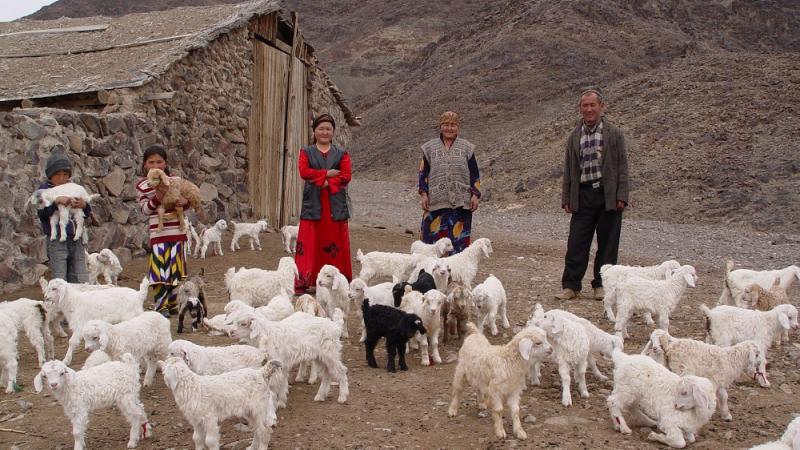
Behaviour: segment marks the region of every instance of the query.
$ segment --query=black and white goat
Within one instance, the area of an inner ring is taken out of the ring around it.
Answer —
[[[395,308],[378,304],[370,306],[369,299],[364,298],[362,305],[362,310],[366,331],[365,345],[367,362],[370,367],[377,368],[378,366],[374,356],[374,349],[381,337],[386,337],[388,358],[387,367],[388,372],[396,372],[395,363],[395,355],[399,355],[399,365],[401,370],[408,370],[405,359],[406,346],[409,339],[417,333],[425,334],[426,330],[422,323],[422,319],[415,314],[409,314]]]

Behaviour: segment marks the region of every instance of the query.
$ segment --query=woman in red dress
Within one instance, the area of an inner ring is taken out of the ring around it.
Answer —
[[[335,266],[351,281],[352,276],[348,223],[350,213],[346,188],[351,179],[351,162],[348,152],[332,143],[335,129],[335,121],[329,114],[322,114],[313,121],[314,144],[301,149],[298,165],[300,175],[304,181],[303,196],[295,258],[299,276],[295,283],[295,292],[300,294],[314,290],[318,272],[326,263]]]

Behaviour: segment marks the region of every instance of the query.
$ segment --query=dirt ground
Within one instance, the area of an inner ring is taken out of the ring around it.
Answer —
[[[473,390],[469,389],[456,418],[446,417],[454,363],[422,367],[417,352],[409,354],[410,371],[393,374],[366,366],[362,345],[358,345],[357,319],[350,317],[351,340],[344,342],[344,356],[350,383],[351,397],[344,406],[335,402],[336,386],[326,403],[313,402],[316,386],[293,384],[287,408],[279,411],[279,420],[271,439],[273,449],[321,448],[490,448],[639,449],[660,447],[646,441],[646,430],[635,430],[632,436],[623,436],[612,429],[605,402],[613,384],[587,376],[591,398],[581,399],[573,386],[573,407],[561,406],[558,376],[553,364],[544,366],[542,387],[529,387],[523,396],[522,413],[528,441],[500,440],[493,437],[490,417],[478,411]],[[477,281],[493,273],[502,280],[509,295],[509,317],[513,327],[490,339],[495,343],[508,342],[516,327],[523,326],[535,302],[541,302],[546,309],[559,307],[588,318],[608,331],[614,326],[602,317],[602,303],[586,299],[559,304],[551,295],[559,291],[564,248],[563,241],[521,241],[510,234],[486,227],[482,235],[493,239],[494,255],[482,263]],[[692,448],[715,449],[745,448],[777,438],[800,407],[794,392],[800,392],[800,375],[797,370],[800,343],[770,351],[769,376],[773,386],[766,390],[749,381],[729,389],[733,422],[723,422],[716,414]],[[32,381],[37,372],[35,354],[26,339],[21,335],[19,381],[24,391],[0,396],[0,448],[36,449],[72,448],[71,426],[54,398],[33,393]],[[262,234],[263,252],[244,250],[202,260],[190,259],[190,271],[205,270],[211,314],[220,313],[227,299],[222,276],[229,266],[274,268],[282,255],[279,234]],[[176,407],[172,397],[159,374],[153,387],[143,388],[141,397],[156,436],[141,443],[139,449],[191,448],[191,429]],[[698,288],[688,291],[672,318],[670,332],[677,336],[703,339],[704,331],[698,303],[714,304],[718,296],[722,270],[717,261],[694,260],[699,276]],[[376,219],[372,217],[351,224],[352,249],[406,251],[414,238],[402,225],[386,218],[387,229],[375,228]],[[94,413],[87,436],[88,448],[123,448],[127,439],[127,425],[116,410]],[[221,428],[223,448],[245,448],[252,436],[234,428],[236,421],[226,421]],[[639,352],[651,328],[636,320],[629,329],[632,339],[625,342],[628,353]],[[656,262],[643,256],[665,236],[651,235],[652,245],[622,251],[626,263],[650,264]],[[136,259],[126,266],[120,283],[134,288],[145,271],[145,259]],[[224,345],[232,343],[231,339],[195,333],[179,336],[204,345]],[[41,299],[41,291],[29,289],[1,297],[4,301],[21,297]],[[458,352],[459,342],[451,342],[440,350],[444,359]],[[56,357],[64,356],[66,339],[56,339]],[[81,366],[87,353],[78,352],[73,367]],[[380,365],[386,361],[382,345],[376,353]],[[611,362],[601,361],[601,369],[609,374]],[[23,431],[21,435],[4,429]],[[510,421],[505,424],[510,435]]]

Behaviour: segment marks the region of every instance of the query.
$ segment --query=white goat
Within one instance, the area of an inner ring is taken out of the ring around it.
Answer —
[[[613,309],[616,304],[616,299],[615,290],[618,285],[634,277],[655,280],[664,280],[668,278],[672,272],[680,267],[680,263],[674,260],[669,260],[657,265],[651,266],[637,266],[615,265],[608,264],[601,267],[600,272],[605,294],[603,301],[606,317],[612,321],[616,321]],[[645,320],[648,325],[652,325],[654,323],[649,312],[645,312]]]
[[[89,195],[85,188],[75,183],[70,182],[50,188],[36,190],[32,195],[29,202],[40,209],[52,205],[58,197],[65,196],[74,199],[81,199],[88,203],[99,196],[99,194]],[[56,227],[58,226],[60,233],[59,241],[65,241],[67,237],[67,233],[66,228],[71,215],[75,223],[74,238],[75,242],[82,237],[84,244],[88,243],[88,234],[84,229],[84,216],[83,209],[79,208],[71,208],[64,205],[58,204],[58,211],[51,216],[50,221],[51,233],[50,240],[56,240]]]
[[[583,326],[589,338],[590,346],[590,352],[587,359],[589,367],[595,376],[602,381],[606,381],[608,378],[599,369],[596,364],[595,356],[601,356],[610,359],[614,348],[624,349],[624,343],[621,337],[606,332],[596,326],[589,320],[575,315],[567,311],[558,309],[552,309],[548,311],[573,321]],[[528,326],[534,325],[536,319],[541,319],[544,315],[544,311],[541,304],[537,303],[531,316],[528,322]]]
[[[299,226],[295,225],[286,225],[281,228],[281,232],[282,242],[285,252],[289,254],[294,254],[296,250],[297,238],[299,230]]]
[[[727,421],[733,420],[727,404],[727,388],[743,375],[757,380],[764,387],[770,387],[766,375],[766,358],[755,341],[745,341],[730,347],[721,347],[695,340],[671,337],[666,330],[654,330],[642,354],[650,356],[678,375],[694,375],[707,378],[714,384],[721,417]]]
[[[138,366],[134,357],[129,354],[124,354],[120,361],[112,361],[90,368],[76,372],[60,361],[54,360],[46,362],[34,379],[34,386],[37,393],[42,391],[44,378],[56,399],[61,404],[65,414],[71,421],[75,450],[83,450],[85,446],[85,434],[88,427],[90,414],[95,411],[115,406],[124,415],[130,426],[129,438],[127,448],[135,448],[141,438],[146,438],[152,436],[152,427],[148,420],[142,404],[139,398],[140,388]]]
[[[294,292],[294,279],[299,276],[297,267],[292,257],[281,257],[276,271],[272,271],[255,268],[240,268],[238,272],[233,267],[228,269],[224,276],[225,284],[231,300],[236,299],[255,307],[264,305],[275,296],[288,292]]]
[[[651,427],[656,426],[664,433],[650,432],[647,439],[660,442],[675,448],[684,448],[687,442],[694,443],[696,434],[702,426],[708,423],[716,407],[715,388],[712,382],[705,378],[689,375],[679,376],[647,356],[639,355],[627,355],[620,350],[615,349],[612,356],[614,363],[614,387],[607,399],[607,403],[614,428],[624,434],[632,434],[623,415],[627,411],[634,415],[636,419]]]
[[[578,386],[580,396],[586,398],[590,396],[586,384],[585,374],[590,354],[590,346],[589,337],[582,325],[566,318],[560,314],[548,311],[539,318],[533,318],[533,325],[542,329],[547,333],[548,342],[553,346],[552,358],[557,364],[562,386],[562,406],[572,406],[571,387],[571,373],[574,373]],[[533,385],[539,385],[540,369],[540,362],[537,361],[532,367]]]
[[[209,246],[213,244],[212,250],[215,255],[223,256],[221,241],[223,232],[227,229],[227,224],[224,220],[220,219],[212,226],[203,231],[201,238],[202,244],[198,247],[202,259],[204,259]]]
[[[27,336],[29,341],[36,351],[38,360],[39,367],[41,367],[47,359],[53,359],[54,346],[53,339],[48,326],[47,314],[43,302],[25,298],[21,298],[17,300],[0,303],[0,314],[4,314],[14,322],[15,327],[6,331],[9,333],[15,333],[14,341],[16,342],[16,332],[23,330]]]
[[[275,371],[281,368],[281,362],[272,359],[260,369],[244,368],[217,375],[198,375],[191,371],[182,358],[171,357],[163,362],[159,362],[165,382],[170,389],[179,409],[193,428],[193,439],[196,449],[218,450],[220,446],[219,422],[234,417],[244,417],[255,433],[250,449],[266,450],[271,437],[270,416],[274,414],[274,406],[271,401],[272,395],[269,389],[269,382]]]
[[[225,323],[233,326],[231,337],[238,338],[259,339],[259,347],[271,357],[283,361],[287,373],[295,366],[302,362],[317,362],[320,366],[321,382],[314,401],[324,401],[329,393],[332,379],[339,383],[339,403],[345,403],[349,395],[349,388],[347,376],[347,369],[342,362],[341,357],[342,346],[340,339],[344,325],[342,312],[337,310],[332,320],[312,316],[299,312],[280,322],[273,322],[249,311],[236,311],[229,316]]]
[[[17,347],[18,331],[15,321],[6,313],[0,311],[0,387],[5,386],[5,393],[13,393],[17,385],[16,381],[18,366],[18,354]]]
[[[449,238],[444,237],[431,244],[427,244],[419,240],[412,243],[410,250],[410,253],[415,254],[421,254],[423,255],[441,258],[447,255],[454,250],[452,242]]]
[[[800,450],[800,417],[795,417],[788,425],[785,431],[779,440],[768,443],[755,446],[750,448],[749,450]]]
[[[771,270],[757,271],[745,269],[732,270],[735,266],[733,261],[726,262],[726,271],[724,280],[722,293],[717,305],[732,305],[740,307],[744,307],[742,303],[742,296],[747,288],[756,283],[766,290],[770,289],[775,279],[780,279],[780,286],[785,292],[792,285],[795,280],[800,281],[800,268],[796,265],[791,265],[779,270]]]
[[[472,289],[471,297],[477,311],[477,326],[483,332],[484,327],[488,324],[490,331],[493,336],[497,335],[498,331],[496,323],[498,311],[499,312],[502,326],[506,329],[510,328],[510,324],[507,315],[507,298],[505,290],[501,282],[495,276],[490,274],[483,283],[476,286]]]
[[[347,326],[347,321],[350,311],[349,286],[347,278],[335,266],[326,264],[320,270],[316,279],[316,297],[326,310],[329,317],[333,317],[333,311],[337,308],[341,309],[344,314],[344,324],[342,332],[342,337],[349,338]]]
[[[113,359],[118,360],[124,353],[129,353],[140,361],[144,360],[146,367],[143,385],[150,386],[156,371],[157,361],[165,357],[168,351],[168,347],[171,342],[170,321],[157,312],[153,311],[148,311],[128,320],[113,325],[101,320],[91,320],[85,323],[82,329],[82,334],[87,352],[102,351],[106,353]]]
[[[423,259],[428,258],[424,255],[399,253],[393,252],[370,252],[366,254],[362,253],[361,249],[358,249],[356,258],[362,266],[358,277],[368,283],[375,277],[391,277],[393,283],[396,283],[408,280],[412,275],[412,271]],[[417,269],[415,273],[420,272]]]
[[[146,276],[142,281],[138,291],[129,288],[121,287],[86,291],[82,291],[61,279],[52,279],[48,284],[44,294],[45,302],[54,303],[66,318],[72,332],[66,354],[63,360],[65,364],[70,364],[74,350],[80,344],[82,327],[87,322],[94,319],[101,320],[111,323],[118,323],[135,317],[143,313],[143,303],[148,293],[149,280]]]
[[[411,340],[416,340],[420,346],[421,364],[427,366],[433,363],[441,364],[442,360],[439,351],[439,337],[442,327],[441,308],[446,299],[446,295],[438,290],[433,289],[423,294],[417,291],[412,291],[410,286],[406,286],[406,292],[401,301],[400,309],[406,312],[415,314],[421,318],[427,333],[423,335],[417,332]],[[430,357],[428,350],[430,345]]]
[[[107,285],[117,285],[119,275],[123,269],[118,258],[111,250],[106,248],[97,253],[90,253],[86,252],[86,258],[87,270],[89,273],[89,284],[98,284],[98,279],[101,274],[104,278]]]
[[[459,351],[458,362],[454,375],[451,399],[448,411],[448,417],[457,416],[465,381],[478,389],[478,408],[490,408],[492,415],[495,435],[502,439],[506,438],[502,417],[504,403],[508,405],[513,425],[513,432],[518,439],[526,439],[527,435],[522,427],[519,415],[519,400],[526,385],[525,380],[526,374],[531,363],[542,359],[552,352],[544,331],[534,327],[528,327],[519,332],[506,345],[491,345],[487,339],[473,323],[467,323],[467,335]]]
[[[238,223],[231,221],[234,226],[234,233],[231,242],[231,253],[240,248],[238,242],[241,237],[245,236],[249,236],[251,250],[255,250],[256,246],[260,252],[262,249],[259,237],[259,233],[264,232],[268,232],[268,224],[267,220],[260,220],[254,223]]]
[[[779,347],[781,343],[781,338],[784,332],[798,327],[798,310],[792,305],[786,304],[777,306],[769,311],[763,311],[749,310],[726,305],[717,306],[713,310],[701,304],[700,308],[706,317],[707,342],[722,346],[730,346],[746,340],[752,340],[756,341],[765,355],[773,343]]]
[[[697,278],[696,272],[693,266],[685,265],[673,271],[669,278],[665,280],[652,280],[640,278],[632,278],[622,283],[616,287],[617,306],[618,307],[615,325],[615,331],[624,338],[628,337],[627,328],[627,323],[635,312],[649,312],[656,315],[657,324],[658,328],[668,330],[670,314],[677,306],[684,292],[687,287],[695,287]]]
[[[413,283],[419,273],[420,269],[424,269],[429,273],[433,274],[434,268],[437,262],[443,262],[450,270],[450,277],[453,281],[457,281],[469,286],[471,286],[474,279],[477,274],[479,262],[485,258],[489,258],[493,252],[491,241],[487,238],[479,238],[463,251],[458,254],[439,259],[430,257],[425,257],[425,259],[414,267],[412,275],[408,281]]]

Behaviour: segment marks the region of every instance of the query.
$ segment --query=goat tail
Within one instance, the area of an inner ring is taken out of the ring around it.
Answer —
[[[726,270],[726,275],[732,271],[734,269],[735,265],[734,261],[732,260],[728,260],[727,262],[726,260],[725,272]]]
[[[140,284],[138,292],[141,299],[143,303],[147,299],[149,286],[150,286],[150,282],[149,277],[145,276],[142,280]]]
[[[283,368],[283,364],[280,360],[272,359],[265,358],[263,362],[262,371],[262,375],[265,381],[269,383],[270,379],[276,372],[280,372]]]
[[[701,304],[700,307],[701,310],[704,315],[705,319],[705,330],[708,336],[710,333],[711,324],[710,319],[711,311],[705,304]]]
[[[360,248],[358,249],[357,250],[356,259],[361,263],[364,256],[364,255]]]
[[[468,336],[474,334],[482,334],[481,330],[473,323],[473,322],[469,321],[465,324],[466,326],[466,336]]]

